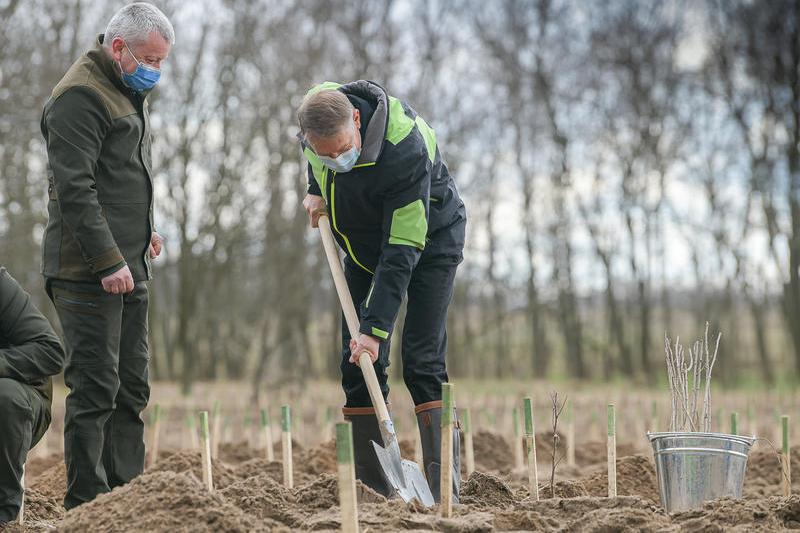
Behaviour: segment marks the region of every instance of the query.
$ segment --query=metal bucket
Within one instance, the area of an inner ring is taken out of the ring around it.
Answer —
[[[749,450],[757,438],[717,433],[680,432],[648,432],[647,435],[652,445],[662,506],[669,512],[686,510],[701,506],[704,502],[726,496],[741,498]]]

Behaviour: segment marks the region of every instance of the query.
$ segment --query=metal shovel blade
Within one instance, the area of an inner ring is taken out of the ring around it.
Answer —
[[[397,440],[393,437],[385,448],[373,440],[372,443],[385,477],[400,497],[406,502],[416,499],[426,507],[432,507],[435,502],[427,482],[418,464],[401,458],[399,446]]]

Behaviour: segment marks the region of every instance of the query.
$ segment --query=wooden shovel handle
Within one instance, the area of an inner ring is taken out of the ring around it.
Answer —
[[[322,239],[323,245],[338,297],[342,308],[351,338],[356,339],[360,333],[359,320],[340,261],[330,223],[327,214],[321,214],[318,220],[318,225]],[[358,356],[358,362],[364,376],[371,399],[380,423],[391,420],[377,378],[369,353],[365,352]]]

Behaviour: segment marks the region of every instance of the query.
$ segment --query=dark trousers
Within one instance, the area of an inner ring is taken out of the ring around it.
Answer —
[[[10,522],[16,518],[21,504],[23,491],[20,481],[24,464],[29,450],[34,447],[45,433],[50,423],[50,410],[48,401],[32,387],[9,378],[0,378],[0,523]]]
[[[402,360],[404,381],[411,395],[415,405],[441,400],[441,385],[448,381],[446,367],[447,335],[446,331],[447,311],[452,297],[455,277],[459,259],[429,260],[423,255],[412,275],[407,292],[407,309],[402,338]],[[372,405],[364,379],[359,366],[349,362],[350,352],[349,348],[350,336],[343,317],[342,320],[343,351],[341,364],[342,384],[346,397],[346,407],[367,407]],[[373,276],[345,258],[345,275],[354,304],[360,309],[367,296]],[[389,365],[389,340],[382,341],[378,360],[375,364],[375,369],[385,400],[388,396],[387,369]]]
[[[131,480],[143,472],[145,451],[144,440],[144,425],[141,415],[149,400],[147,323],[148,291],[146,282],[137,282],[132,293],[125,295],[107,294],[99,284],[76,283],[50,279],[48,287],[62,326],[66,353],[65,382],[70,391],[66,399],[65,430],[65,458],[67,469],[67,491],[64,502],[66,508],[70,509]]]

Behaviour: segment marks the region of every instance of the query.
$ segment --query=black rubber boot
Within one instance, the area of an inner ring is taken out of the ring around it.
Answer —
[[[352,426],[354,454],[354,466],[356,478],[360,480],[366,485],[385,497],[393,495],[393,489],[384,476],[371,440],[382,445],[382,438],[376,414],[371,406],[364,408],[343,408],[344,419],[351,422]]]
[[[441,400],[418,405],[415,410],[420,433],[424,467],[429,486],[436,502],[440,503],[440,475],[441,453],[441,419],[442,413]],[[457,419],[457,414],[454,408],[454,418],[456,422],[453,428],[453,471],[452,475],[453,485],[453,503],[459,503],[460,467],[460,438]]]

